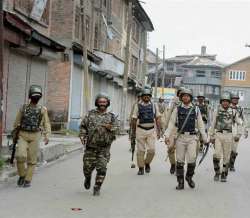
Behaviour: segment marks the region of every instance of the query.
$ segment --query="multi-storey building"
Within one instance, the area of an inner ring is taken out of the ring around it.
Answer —
[[[86,113],[86,106],[87,98],[92,100],[89,108],[93,106],[93,98],[100,92],[105,92],[110,95],[112,103],[111,108],[115,113],[120,114],[121,110],[122,89],[125,60],[125,56],[128,20],[128,0],[84,0],[84,5],[85,31],[82,31],[82,26],[80,8],[80,0],[54,0],[52,3],[52,23],[51,34],[53,38],[63,43],[67,46],[67,52],[65,56],[66,62],[59,61],[51,63],[49,77],[49,87],[50,95],[48,101],[48,106],[52,121],[55,123],[67,123],[69,128],[78,129],[81,117]],[[133,7],[132,28],[130,48],[130,64],[129,69],[127,113],[135,99],[136,91],[142,87],[144,83],[145,73],[146,69],[145,62],[147,32],[153,30],[153,26],[148,16],[138,1],[133,1]],[[82,63],[82,32],[86,32],[85,40],[87,41],[88,49],[88,63]],[[84,64],[88,64],[89,73],[87,77],[83,69]],[[88,90],[85,89],[88,84]]]
[[[250,61],[250,57],[247,57],[228,65],[224,68],[223,73],[222,85],[223,91],[228,91],[238,93],[240,97],[240,104],[245,108],[250,108]]]

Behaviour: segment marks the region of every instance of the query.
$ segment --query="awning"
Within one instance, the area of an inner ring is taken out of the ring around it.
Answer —
[[[24,21],[19,17],[16,14],[5,11],[4,14],[4,23],[6,28],[10,28],[14,31],[23,33],[23,36],[27,38],[28,41],[34,41],[39,43],[45,46],[58,52],[62,52],[67,48],[48,37],[40,33],[36,30],[30,25]]]

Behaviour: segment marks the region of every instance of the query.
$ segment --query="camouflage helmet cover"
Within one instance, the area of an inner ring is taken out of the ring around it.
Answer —
[[[31,85],[29,89],[29,98],[33,96],[38,96],[42,97],[42,87],[38,85]]]
[[[239,94],[237,93],[231,93],[231,99],[240,99]]]
[[[223,102],[221,101],[226,100],[230,102],[231,102],[231,94],[229,92],[225,92],[221,95],[220,102]]]
[[[178,87],[177,90],[177,97],[179,95],[181,91],[185,89],[185,87]]]
[[[108,103],[107,107],[108,106],[110,106],[110,100],[109,96],[105,93],[100,93],[96,96],[95,100],[95,104],[96,108],[98,105],[98,101],[100,98],[104,98],[107,99]]]
[[[181,97],[185,94],[187,94],[192,98],[193,98],[193,94],[191,90],[189,89],[183,89],[180,94],[180,98]]]

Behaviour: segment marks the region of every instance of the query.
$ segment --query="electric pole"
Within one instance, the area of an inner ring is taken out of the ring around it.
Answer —
[[[130,56],[131,56],[130,52],[131,34],[132,29],[133,13],[133,7],[132,2],[133,1],[129,0],[129,5],[127,15],[127,33],[126,42],[125,61],[124,71],[123,80],[123,89],[122,104],[121,113],[122,129],[125,130],[126,120],[126,110],[127,100],[128,82],[128,77],[130,66]]]
[[[0,153],[1,155],[2,146],[3,128],[3,58],[4,38],[3,33],[4,35],[3,17],[3,0],[0,0]]]
[[[90,94],[89,81],[88,62],[87,54],[88,50],[87,45],[86,24],[86,20],[85,17],[86,11],[86,7],[84,4],[84,0],[80,0],[81,17],[81,21],[82,39],[83,57],[83,74],[84,82],[83,80],[84,87],[83,91],[86,99],[85,104],[86,104],[85,107],[86,112],[88,112],[90,107]],[[82,107],[82,113],[83,111],[83,106],[84,102],[83,102]],[[83,101],[83,97],[82,100]]]
[[[162,96],[164,96],[165,81],[165,73],[166,75],[165,68],[165,44],[163,47],[163,70],[162,85]]]
[[[155,68],[155,88],[154,95],[155,101],[157,98],[157,94],[158,80],[158,65],[159,59],[158,61],[159,56],[158,58],[159,53],[159,49],[157,47],[156,52],[156,61],[155,65],[156,63]]]

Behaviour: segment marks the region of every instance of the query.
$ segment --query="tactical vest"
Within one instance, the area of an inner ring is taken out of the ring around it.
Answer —
[[[219,108],[217,115],[215,129],[219,131],[228,130],[226,131],[232,132],[232,128],[234,120],[234,116],[232,108],[228,108],[228,110],[224,110],[221,108]]]
[[[178,106],[177,109],[177,125],[178,131],[187,132],[195,132],[196,113],[196,110],[193,108],[185,108],[181,106]],[[186,118],[188,115],[190,110],[192,110],[192,112],[190,114],[185,126],[183,128],[184,121],[185,123]]]
[[[154,123],[154,111],[153,104],[144,105],[140,104],[138,104],[138,108],[139,116],[138,115],[139,122],[140,124],[153,123]]]
[[[114,124],[116,119],[114,115],[110,112],[104,114],[100,114],[95,110],[89,111],[88,120],[87,130],[88,134],[87,147],[91,147],[95,148],[100,147],[106,147],[110,145],[115,140],[116,136],[115,137],[115,132],[109,131],[102,125],[105,124]]]
[[[23,107],[21,123],[21,130],[27,131],[30,132],[36,132],[40,131],[40,125],[42,117],[42,106],[39,106],[33,107],[29,105],[24,105]]]
[[[200,104],[196,105],[199,107],[201,113],[202,119],[206,124],[208,120],[208,116],[207,113],[208,115],[208,110],[206,105],[198,105]]]

